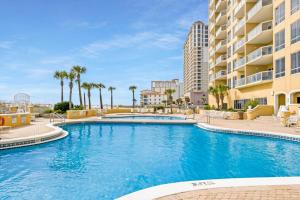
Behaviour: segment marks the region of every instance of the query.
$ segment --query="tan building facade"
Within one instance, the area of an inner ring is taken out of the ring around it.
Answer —
[[[245,103],[249,100],[255,99],[261,104],[273,105],[276,113],[280,105],[300,104],[300,0],[211,0],[209,4],[209,53],[209,86],[215,86],[221,84],[226,84],[229,88],[228,95],[226,101],[228,108],[243,109]],[[214,96],[209,95],[209,104],[214,105],[216,104]]]
[[[204,104],[202,103],[203,96],[207,99],[208,79],[208,26],[200,21],[196,21],[192,26],[189,31],[187,38],[184,45],[184,96],[189,97],[192,103],[196,105]]]

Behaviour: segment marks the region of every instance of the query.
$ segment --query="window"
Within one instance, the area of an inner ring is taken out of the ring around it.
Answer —
[[[255,98],[254,100],[258,102],[259,105],[267,105],[267,98],[265,97],[261,98]]]
[[[285,18],[285,2],[282,2],[275,10],[275,23],[276,25],[283,21]]]
[[[276,78],[280,77],[285,76],[285,57],[281,58],[276,60],[275,71],[275,76]]]
[[[230,74],[231,72],[231,62],[227,63],[227,74]]]
[[[240,100],[234,100],[234,109],[244,109],[244,107],[245,103],[249,101],[249,99],[244,99]]]
[[[283,30],[275,34],[275,51],[278,51],[284,48],[285,48],[285,30]]]
[[[292,54],[291,57],[291,74],[300,73],[300,51],[297,52]]]
[[[292,24],[291,25],[291,44],[293,44],[299,41],[300,41],[300,20],[298,20]]]
[[[231,83],[231,79],[227,79],[227,83],[228,89],[231,89],[232,84]]]
[[[291,15],[298,11],[300,8],[300,0],[291,0]]]

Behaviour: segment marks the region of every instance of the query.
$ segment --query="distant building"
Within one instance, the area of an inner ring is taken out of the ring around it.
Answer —
[[[173,100],[175,101],[180,98],[183,97],[183,83],[180,83],[178,79],[172,79],[174,80],[166,81],[152,81],[151,84],[151,90],[142,90],[141,93],[140,98],[140,102],[141,106],[145,106],[160,105],[164,103],[165,102],[162,102],[167,100],[167,95],[165,95],[165,91],[168,89],[175,89],[175,93],[171,96],[173,96]]]
[[[197,21],[191,27],[188,35],[184,45],[184,96],[190,98],[190,102],[195,105],[199,105],[203,104],[207,102],[208,78],[208,26],[201,21]]]

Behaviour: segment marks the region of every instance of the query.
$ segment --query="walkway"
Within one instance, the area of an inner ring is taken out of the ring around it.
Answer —
[[[300,200],[300,185],[283,185],[281,186],[270,186],[248,187],[221,188],[213,189],[199,190],[188,192],[181,193],[163,197],[156,200]]]

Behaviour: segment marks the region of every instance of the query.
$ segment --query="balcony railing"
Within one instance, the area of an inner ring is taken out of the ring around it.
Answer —
[[[219,0],[216,4],[216,9],[218,9],[218,8],[223,1],[224,3],[224,0]]]
[[[215,11],[213,10],[212,10],[209,16],[209,19],[212,18],[213,14],[214,16]]]
[[[216,65],[222,62],[226,61],[226,55],[222,55],[218,57],[215,62]]]
[[[226,70],[220,70],[222,71],[218,71],[215,75],[215,79],[216,79],[226,76]]]
[[[234,33],[236,33],[239,29],[245,25],[246,20],[245,16],[244,18],[238,21],[234,28]]]
[[[227,26],[226,25],[222,25],[221,28],[220,26],[216,32],[216,36],[218,36],[222,31],[226,31]]]
[[[216,22],[218,22],[219,21],[221,17],[226,16],[226,11],[224,10],[220,12],[216,18]]]
[[[239,41],[234,44],[234,52],[241,48],[245,43],[245,37],[243,37],[243,38],[239,40]]]
[[[227,44],[227,41],[225,40],[221,40],[216,46],[216,51],[217,51],[223,46]]]
[[[236,70],[245,65],[246,61],[245,57],[244,57],[242,58],[241,58],[235,61],[233,65],[233,69]]]
[[[241,2],[238,4],[234,10],[234,15],[236,15],[239,10],[244,6],[246,1],[245,0],[241,0],[243,1],[239,1]]]
[[[209,54],[210,57],[214,55],[215,51],[216,50],[212,49]]]
[[[242,79],[237,80],[237,87],[242,86],[246,84],[246,79],[244,78],[240,78]]]
[[[256,15],[257,12],[265,6],[272,4],[272,0],[259,0],[249,11],[247,15],[247,19],[249,19],[255,15]]]
[[[253,61],[254,60],[262,56],[267,55],[271,55],[273,52],[273,47],[271,46],[265,46],[263,47],[262,47],[254,51],[249,54],[248,54],[247,58],[247,62]]]
[[[258,25],[249,32],[247,37],[247,41],[251,40],[257,36],[258,35],[262,33],[263,31],[272,30],[272,19],[271,21],[263,22]]]
[[[246,83],[249,84],[262,81],[271,80],[273,79],[273,71],[263,71],[265,72],[261,72],[248,76],[247,75]]]

